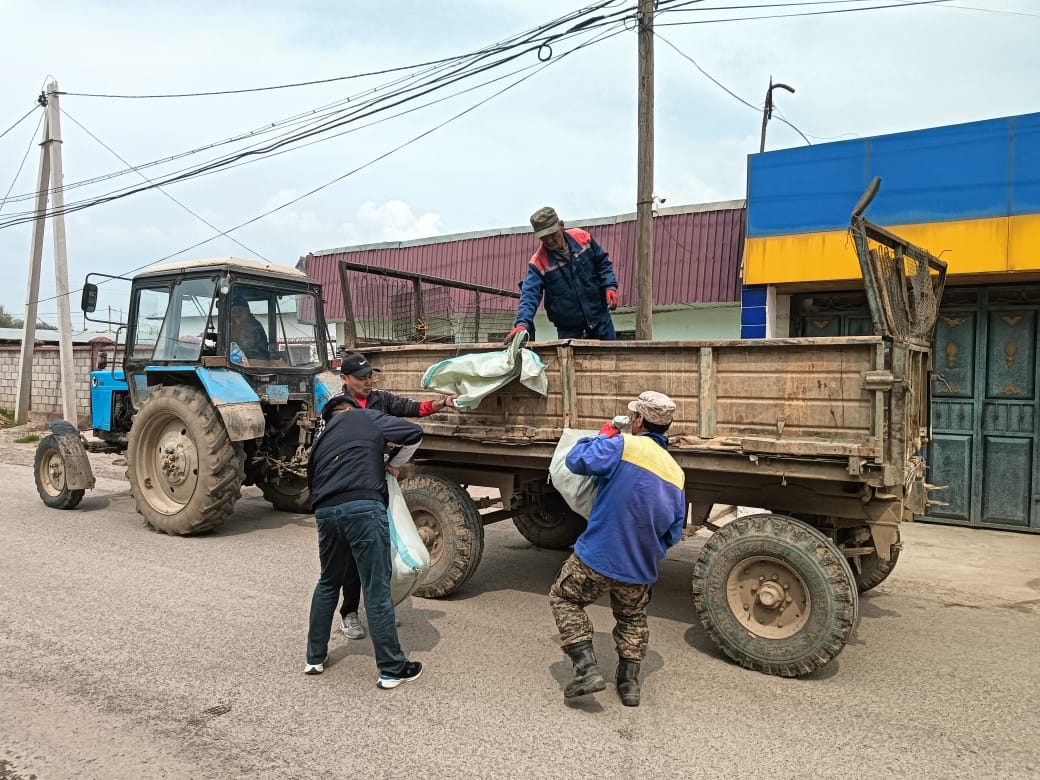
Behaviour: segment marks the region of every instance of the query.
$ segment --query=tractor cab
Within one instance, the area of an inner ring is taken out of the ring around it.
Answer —
[[[276,508],[296,512],[310,511],[306,466],[316,419],[327,399],[341,388],[340,378],[330,370],[333,353],[323,314],[320,285],[296,269],[250,260],[224,258],[166,264],[135,276],[130,282],[128,317],[117,325],[126,332],[120,371],[118,361],[91,373],[91,411],[95,435],[113,448],[126,450],[131,493],[146,522],[157,530],[177,534],[197,533],[218,526],[231,511],[242,485],[257,485]],[[98,286],[89,275],[83,290],[82,308],[87,315],[97,310]],[[48,477],[40,492],[62,509],[74,504],[56,489],[45,489],[59,477]],[[55,450],[54,462],[70,463],[69,457]],[[63,490],[80,487],[65,480]],[[38,481],[55,469],[41,470]]]

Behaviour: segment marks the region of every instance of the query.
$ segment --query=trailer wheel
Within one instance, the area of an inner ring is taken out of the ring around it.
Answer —
[[[859,593],[864,593],[880,585],[893,571],[898,561],[899,555],[899,547],[893,546],[890,553],[890,560],[886,561],[880,559],[876,552],[863,556],[858,556],[850,564],[854,579]]]
[[[537,548],[557,550],[566,549],[573,545],[587,525],[586,519],[566,507],[554,509],[546,507],[539,511],[514,516],[513,520],[514,524],[524,538]]]
[[[270,480],[258,481],[257,485],[261,490],[265,499],[270,502],[275,509],[286,512],[304,514],[308,514],[312,512],[311,498],[308,484],[305,479],[294,477],[283,477]]]
[[[127,477],[137,510],[154,530],[174,535],[187,535],[207,531],[221,524],[230,513],[239,497],[244,474],[241,449],[231,442],[217,412],[203,391],[187,386],[160,386],[153,389],[150,396],[134,419],[129,435],[127,457]]]
[[[415,590],[415,594],[425,598],[440,598],[453,593],[467,581],[476,570],[483,552],[484,540],[482,520],[474,502],[464,488],[448,479],[430,473],[406,478],[401,483],[402,492],[418,532],[430,554],[430,568],[425,578]]]
[[[42,439],[37,446],[34,461],[34,474],[36,486],[40,497],[47,506],[59,509],[73,509],[81,502],[85,491],[81,489],[71,490],[67,487],[64,457],[61,452],[55,435],[51,434]]]
[[[845,557],[825,535],[801,521],[780,515],[764,514],[737,518],[710,537],[694,567],[692,586],[695,608],[706,631],[727,656],[748,669],[786,677],[803,676],[823,666],[839,654],[858,623],[858,596],[852,572]]]

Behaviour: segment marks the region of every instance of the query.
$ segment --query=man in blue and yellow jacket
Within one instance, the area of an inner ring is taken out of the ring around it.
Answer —
[[[521,297],[515,325],[506,338],[508,344],[517,333],[525,332],[533,339],[535,314],[543,299],[547,316],[556,328],[559,339],[586,338],[604,340],[617,339],[610,314],[618,305],[618,285],[608,253],[585,231],[577,228],[565,229],[554,208],[544,207],[534,213],[530,220],[534,231],[541,244],[528,263],[528,270],[521,288]]]
[[[667,451],[667,432],[675,411],[675,403],[665,394],[647,390],[627,407],[634,413],[630,435],[622,435],[608,422],[598,436],[581,439],[566,456],[567,467],[576,474],[596,476],[600,481],[586,529],[576,541],[573,554],[565,561],[548,597],[564,649],[574,664],[575,679],[564,688],[565,699],[602,691],[606,686],[592,647],[593,625],[584,609],[608,590],[616,623],[613,633],[619,659],[615,680],[621,701],[626,707],[640,704],[639,667],[648,645],[647,609],[651,599],[651,589],[658,576],[658,563],[681,538],[686,514],[683,471]]]

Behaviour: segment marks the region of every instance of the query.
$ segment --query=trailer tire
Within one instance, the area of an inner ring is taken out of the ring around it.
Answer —
[[[801,521],[781,515],[765,514],[737,518],[714,534],[705,545],[692,573],[693,604],[706,631],[730,659],[751,670],[787,677],[803,676],[825,665],[840,653],[858,623],[858,595],[853,575],[845,557],[825,535]]]
[[[887,562],[879,558],[876,552],[863,556],[859,556],[858,565],[850,565],[859,594],[865,593],[881,584],[893,571],[898,561],[900,549],[896,546],[892,546],[890,554],[890,558]]]
[[[261,490],[265,499],[277,510],[291,513],[306,514],[312,513],[312,507],[309,486],[305,479],[293,477],[278,480],[258,481],[257,485]]]
[[[242,448],[231,442],[219,415],[205,394],[197,388],[182,385],[155,387],[133,421],[128,440],[126,473],[137,509],[151,529],[173,535],[189,535],[208,531],[221,524],[231,512],[240,495],[244,472]]]
[[[514,524],[523,537],[537,548],[556,550],[566,549],[572,546],[586,527],[587,519],[567,508],[563,508],[556,511],[546,508],[535,512],[518,515],[513,518]]]
[[[401,480],[401,489],[418,532],[430,554],[430,567],[426,576],[416,589],[414,594],[426,598],[441,598],[455,592],[473,575],[480,561],[484,546],[483,524],[474,502],[465,489],[455,482],[440,476],[429,474],[421,474]]]
[[[81,489],[71,490],[67,486],[64,457],[61,452],[55,435],[51,434],[42,439],[37,446],[34,459],[34,474],[37,490],[43,502],[49,507],[64,510],[75,508],[83,498],[85,491]]]

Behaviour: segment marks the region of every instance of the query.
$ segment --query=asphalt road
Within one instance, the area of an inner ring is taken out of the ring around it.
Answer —
[[[791,681],[744,670],[724,659],[696,622],[689,596],[689,575],[701,542],[685,540],[664,562],[651,607],[651,649],[643,667],[643,706],[622,708],[612,687],[579,705],[564,704],[561,691],[570,669],[559,648],[545,593],[566,553],[533,549],[508,523],[487,527],[484,560],[472,580],[455,596],[439,601],[413,600],[400,608],[402,643],[427,668],[421,679],[392,691],[378,690],[370,642],[334,637],[325,675],[302,675],[309,597],[319,572],[312,518],[275,512],[250,488],[228,524],[204,538],[173,538],[150,532],[138,518],[115,465],[74,512],[49,511],[39,500],[32,483],[31,446],[7,444],[0,452],[0,778],[309,777],[823,777],[1039,777],[1038,703],[1040,699],[1040,537],[919,525],[905,526],[906,550],[892,577],[862,601],[860,627],[840,657],[812,676]],[[595,606],[597,652],[614,670],[608,606]]]

